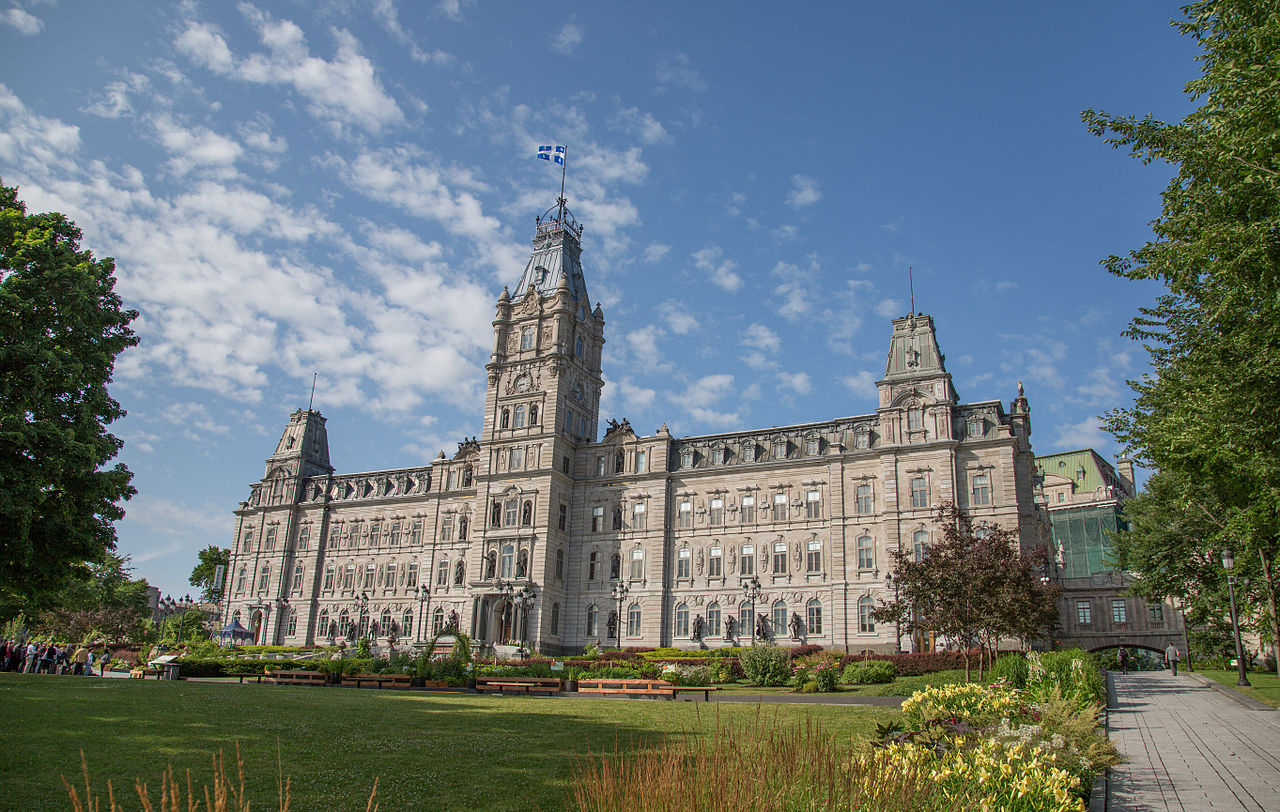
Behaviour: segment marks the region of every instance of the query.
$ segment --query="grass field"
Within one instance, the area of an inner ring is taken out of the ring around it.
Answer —
[[[136,777],[158,787],[161,768],[171,764],[180,775],[190,768],[197,786],[212,778],[211,757],[221,748],[234,767],[234,745],[239,742],[245,763],[247,788],[257,810],[276,810],[278,756],[292,785],[293,810],[363,810],[376,777],[381,810],[442,809],[562,809],[572,766],[589,751],[626,750],[672,737],[708,734],[720,721],[775,725],[809,717],[837,737],[864,737],[895,712],[877,708],[481,696],[330,688],[101,679],[0,674],[0,707],[6,709],[0,743],[0,806],[17,810],[70,810],[60,775],[78,782],[82,749],[96,789],[104,794],[109,778],[128,809],[141,808],[131,788]]]
[[[1238,672],[1234,670],[1229,671],[1201,670],[1197,672],[1233,689],[1273,706],[1280,707],[1280,677],[1273,673],[1260,673],[1252,672],[1247,675],[1252,688],[1237,687]]]
[[[867,685],[842,685],[839,694],[847,696],[906,697],[931,685],[937,685],[964,682],[964,669],[938,671],[922,676],[899,677],[891,683]],[[766,695],[772,694],[785,695],[794,693],[794,689],[787,687],[762,687],[739,684],[732,686],[720,686],[720,690],[725,693],[739,694]],[[973,679],[978,680],[976,668],[971,675]]]

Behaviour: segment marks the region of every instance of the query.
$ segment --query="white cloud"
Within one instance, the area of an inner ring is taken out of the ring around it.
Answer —
[[[781,348],[781,339],[779,335],[768,327],[754,322],[744,330],[740,339],[741,345],[764,352],[777,353]]]
[[[617,387],[622,405],[622,412],[641,411],[649,409],[653,404],[656,398],[656,393],[654,389],[641,386],[634,383],[629,379],[624,379],[619,382]]]
[[[656,76],[658,83],[658,91],[662,92],[673,87],[678,87],[694,92],[703,92],[708,89],[708,85],[699,72],[693,67],[692,62],[686,54],[681,51],[662,56],[659,60],[656,70]]]
[[[904,315],[903,309],[903,304],[898,300],[891,298],[887,298],[880,301],[875,308],[875,313],[882,318],[887,319],[895,318]]]
[[[662,357],[657,347],[657,340],[666,334],[658,325],[649,325],[627,333],[625,337],[626,344],[639,362],[652,364],[660,361]]]
[[[803,395],[811,394],[813,390],[812,381],[809,375],[804,372],[790,373],[778,372],[779,389],[787,388],[798,394]]]
[[[1076,424],[1070,424],[1060,427],[1055,443],[1055,448],[1071,450],[1084,448],[1103,449],[1110,447],[1113,443],[1112,438],[1101,429],[1102,424],[1099,418],[1091,416]]]
[[[620,110],[610,123],[612,127],[639,139],[643,144],[650,145],[671,142],[671,136],[663,125],[651,114],[647,112],[642,113],[636,106]]]
[[[35,36],[44,28],[44,22],[39,18],[22,9],[15,6],[7,10],[0,18],[3,22],[16,29],[24,36]]]
[[[812,264],[808,270],[803,270],[797,265],[779,261],[772,270],[772,274],[781,280],[776,290],[781,302],[778,308],[779,314],[791,321],[798,321],[809,315],[813,308],[810,298],[814,285],[817,269],[816,264]]]
[[[650,243],[644,250],[641,256],[641,261],[646,264],[653,264],[662,260],[670,254],[671,246],[659,243]]]
[[[411,58],[418,63],[446,66],[453,64],[456,60],[452,55],[437,49],[429,52],[422,49],[400,22],[394,0],[375,0],[372,10],[376,18],[391,37],[409,49]]]
[[[463,7],[471,5],[474,0],[441,0],[437,5],[437,11],[443,16],[454,21],[460,21],[463,17],[462,11]]]
[[[127,74],[126,78],[108,83],[101,94],[85,107],[84,111],[90,114],[106,118],[119,118],[134,112],[130,94],[141,92],[149,87],[150,81],[146,76],[139,74]]]
[[[998,281],[994,286],[995,290],[1003,292],[1015,290],[1019,287],[1017,283],[1006,280]]]
[[[841,382],[855,397],[864,398],[878,398],[878,390],[876,386],[876,377],[873,373],[863,370],[841,378]]]
[[[687,335],[699,326],[699,320],[685,309],[683,304],[674,300],[669,300],[662,305],[661,310],[671,332],[678,335]]]
[[[244,149],[234,140],[203,127],[185,128],[166,113],[153,117],[152,122],[161,145],[172,157],[170,165],[179,176],[198,166],[231,166],[239,159]]]
[[[682,392],[669,394],[668,399],[673,403],[686,409],[693,419],[708,427],[722,429],[731,428],[741,425],[743,418],[741,411],[718,411],[715,407],[718,402],[734,395],[734,379],[732,375],[724,374],[713,374],[701,378],[693,382]]]
[[[819,201],[822,196],[817,179],[801,174],[796,174],[791,177],[792,187],[786,199],[787,205],[797,209],[812,205]]]
[[[741,277],[734,272],[737,263],[729,259],[722,259],[723,251],[715,244],[696,252],[692,255],[696,267],[706,273],[711,282],[729,292],[737,291],[743,284]]]
[[[574,21],[572,16],[551,39],[551,49],[557,53],[567,56],[572,54],[575,47],[582,42],[584,29]]]

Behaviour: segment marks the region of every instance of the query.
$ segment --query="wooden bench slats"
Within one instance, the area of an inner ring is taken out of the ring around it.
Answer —
[[[476,691],[483,693],[487,692],[496,693],[520,693],[524,694],[537,693],[549,694],[558,692],[561,687],[560,680],[556,678],[516,677],[478,677],[476,681]]]
[[[583,680],[579,679],[578,689],[579,693],[592,693],[613,694],[627,696],[665,696],[673,700],[681,693],[694,692],[703,692],[705,700],[709,700],[709,693],[720,689],[710,686],[677,686],[663,680],[617,679],[597,679]]]

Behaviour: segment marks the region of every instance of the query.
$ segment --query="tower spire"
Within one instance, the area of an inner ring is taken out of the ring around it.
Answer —
[[[312,411],[313,407],[316,383],[318,378],[318,372],[313,372],[313,384],[312,384],[308,407],[308,412]]]

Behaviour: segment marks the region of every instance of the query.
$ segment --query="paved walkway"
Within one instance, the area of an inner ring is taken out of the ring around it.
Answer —
[[[1280,712],[1253,710],[1186,674],[1174,677],[1167,672],[1145,672],[1123,675],[1113,672],[1114,698],[1108,721],[1109,734],[1127,762],[1112,770],[1107,793],[1107,812],[1134,810],[1175,810],[1182,812],[1213,810],[1280,811]]]

